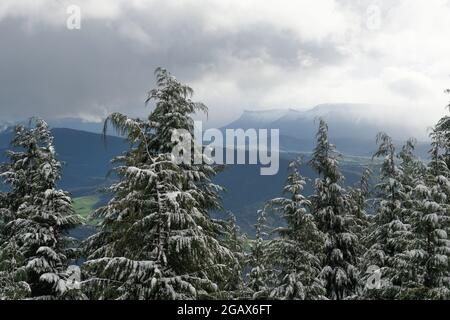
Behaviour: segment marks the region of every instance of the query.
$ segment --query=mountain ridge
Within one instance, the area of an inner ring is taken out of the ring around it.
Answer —
[[[429,142],[426,129],[419,130],[412,124],[408,122],[406,114],[403,123],[397,123],[393,120],[389,121],[383,120],[379,113],[379,106],[371,104],[345,103],[326,103],[320,104],[308,109],[287,108],[285,109],[271,109],[258,111],[246,109],[239,118],[222,127],[223,130],[228,129],[248,129],[252,128],[259,129],[279,129],[281,135],[284,135],[297,138],[310,138],[315,135],[315,131],[317,127],[317,119],[322,118],[327,121],[330,131],[330,136],[336,138],[347,138],[351,139],[357,137],[361,140],[374,140],[378,132],[382,131],[391,135],[394,140],[406,140],[413,137],[422,142]]]

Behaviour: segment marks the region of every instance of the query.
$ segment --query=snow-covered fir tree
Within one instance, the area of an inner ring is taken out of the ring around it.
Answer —
[[[233,253],[222,243],[223,229],[220,223],[210,218],[208,210],[220,208],[219,187],[211,183],[210,179],[216,172],[215,168],[206,164],[176,163],[172,150],[175,145],[171,135],[177,130],[185,129],[192,138],[193,132],[192,115],[198,110],[205,111],[206,107],[202,104],[191,101],[192,89],[182,84],[164,69],[156,69],[157,88],[150,91],[147,102],[155,101],[155,105],[147,120],[133,119],[118,113],[112,114],[107,121],[125,136],[130,145],[129,150],[114,160],[117,164],[115,171],[120,180],[108,189],[114,195],[107,205],[97,210],[96,215],[103,218],[99,232],[86,241],[88,259],[84,267],[85,276],[84,289],[93,298],[130,299],[194,299],[212,297],[221,292],[227,282],[234,274],[236,259]],[[195,153],[202,147],[193,146]]]
[[[31,292],[31,289],[29,285],[26,281],[26,275],[24,269],[17,266],[22,265],[21,256],[17,252],[16,248],[13,245],[8,248],[8,250],[4,249],[0,251],[0,300],[13,300],[24,299],[30,296]],[[3,247],[4,242],[1,242]]]
[[[352,229],[356,223],[355,217],[349,208],[349,197],[342,184],[344,178],[339,169],[339,155],[328,139],[328,126],[321,118],[317,135],[317,144],[314,150],[310,164],[320,177],[315,180],[315,192],[311,198],[312,212],[319,230],[325,235],[324,257],[322,261],[321,275],[326,291],[326,296],[330,299],[340,300],[354,296],[356,292],[358,283],[357,254],[360,243],[358,238]]]
[[[230,278],[227,281],[223,289],[224,291],[224,295],[227,295],[231,298],[241,298],[246,296],[245,287],[242,275],[243,275],[244,270],[247,258],[245,251],[245,247],[247,240],[247,236],[243,233],[241,231],[236,221],[236,217],[233,213],[229,213],[227,220],[223,222],[224,228],[224,239],[223,243],[235,256],[237,263],[232,267],[234,268]]]
[[[191,116],[197,112],[208,113],[208,109],[206,105],[200,102],[195,102],[190,99],[194,93],[192,88],[179,82],[176,78],[163,68],[157,68],[155,72],[157,85],[158,87],[149,91],[146,104],[154,102],[155,106],[148,118],[148,122],[150,125],[150,130],[153,134],[149,142],[148,149],[155,154],[166,153],[173,153],[175,144],[181,149],[182,154],[185,150],[189,156],[188,148],[190,152],[191,161],[181,163],[180,166],[186,179],[186,183],[185,188],[191,188],[196,190],[199,195],[197,198],[204,210],[213,210],[222,209],[221,200],[217,193],[224,190],[222,187],[210,181],[224,167],[210,165],[211,161],[203,152],[203,146],[197,144],[193,137],[194,129],[194,122]],[[174,131],[179,132],[183,130],[185,131],[192,142],[191,146],[179,142],[187,137],[181,137],[177,139],[172,138]],[[199,164],[195,159],[202,159]],[[158,129],[153,130],[155,124]]]
[[[372,171],[370,167],[366,167],[363,171],[359,182],[348,190],[349,195],[349,199],[348,203],[350,212],[355,216],[355,223],[352,228],[354,233],[357,234],[361,244],[359,247],[360,251],[358,255],[359,260],[366,249],[363,243],[365,239],[366,233],[371,223],[371,217],[370,212],[373,200],[369,198],[371,194],[371,185]]]
[[[397,155],[391,137],[384,133],[380,133],[377,137],[378,149],[373,158],[383,158],[380,170],[379,182],[376,186],[377,194],[376,213],[373,225],[368,236],[369,240],[369,248],[364,257],[365,263],[365,268],[379,268],[381,282],[375,287],[365,287],[364,298],[383,298],[394,299],[398,297],[403,285],[411,279],[411,269],[408,263],[406,252],[413,237],[408,221],[408,217],[411,212],[410,197],[410,191],[412,184],[409,177],[405,177],[402,168],[398,166],[396,159]],[[406,148],[403,148],[403,164],[408,163],[405,153]],[[409,183],[409,187],[403,185],[404,180]]]
[[[311,300],[324,298],[326,292],[321,277],[320,279],[322,254],[324,242],[324,235],[318,230],[314,218],[309,209],[311,205],[310,201],[302,194],[306,181],[299,171],[300,165],[300,160],[295,160],[289,164],[290,172],[284,190],[285,198],[277,198],[270,201],[267,206],[280,214],[286,222],[286,227],[280,227],[275,230],[279,236],[269,242],[266,252],[272,274],[270,298],[292,300]]]
[[[401,285],[399,295],[400,299],[408,297],[412,298],[421,288],[422,279],[419,264],[423,253],[420,248],[419,232],[420,228],[422,214],[427,205],[426,203],[429,193],[426,186],[426,174],[427,169],[424,163],[418,159],[414,154],[415,145],[416,143],[415,139],[409,139],[402,148],[398,155],[400,161],[399,165],[401,172],[400,179],[404,189],[405,198],[402,204],[403,209],[402,220],[410,231],[410,236],[406,232],[404,237],[406,252],[397,254],[396,261],[400,262],[400,267],[397,273],[401,275]]]
[[[20,258],[15,246],[11,245],[8,250],[0,250],[0,300],[13,300],[26,298],[32,292],[29,286],[20,276],[24,277],[24,274],[18,271],[17,264],[22,263],[16,259]],[[5,228],[6,223],[10,220],[10,212],[7,207],[7,200],[8,194],[5,192],[0,192],[0,248],[4,247],[5,243],[8,239]]]
[[[6,195],[2,199],[0,214],[4,224],[0,253],[2,260],[3,271],[9,273],[12,287],[17,285],[22,293],[28,291],[32,298],[46,299],[83,298],[79,290],[75,287],[68,285],[67,281],[70,276],[67,272],[68,265],[73,255],[73,249],[68,248],[72,241],[67,234],[69,229],[73,228],[81,222],[79,217],[74,213],[70,196],[64,191],[57,189],[56,184],[61,176],[61,164],[56,158],[52,135],[46,122],[40,119],[32,119],[29,126],[18,125],[15,130],[15,135],[11,143],[14,149],[7,152],[9,162],[1,166],[1,172],[0,176],[9,189]]]
[[[368,221],[367,202],[371,192],[371,182],[372,172],[371,168],[368,167],[363,170],[360,180],[353,188],[349,188],[351,210],[357,219],[359,219],[362,226],[367,226]]]
[[[358,183],[348,189],[349,195],[349,199],[348,203],[350,212],[354,215],[355,219],[351,229],[357,236],[359,240],[359,244],[356,251],[358,271],[364,271],[365,266],[364,255],[367,249],[366,243],[368,242],[367,235],[371,228],[373,221],[373,216],[372,212],[373,208],[373,199],[370,198],[372,191],[372,186],[371,182],[372,178],[372,171],[370,167],[366,167],[363,171],[360,179]],[[363,288],[367,279],[365,279],[363,272],[359,279],[360,283],[356,294],[358,298],[361,293],[361,288]]]
[[[266,248],[268,241],[268,231],[269,227],[266,225],[267,221],[266,212],[265,210],[259,210],[258,213],[257,223],[254,225],[255,229],[255,238],[252,242],[250,254],[248,258],[248,264],[251,269],[247,276],[248,280],[247,286],[253,300],[263,299],[267,299],[270,293],[269,282],[269,270],[265,267],[268,264],[267,259]]]
[[[410,220],[415,236],[413,247],[410,252],[411,262],[416,267],[421,286],[415,290],[407,292],[406,298],[441,299],[450,299],[450,293],[450,177],[450,116],[443,116],[430,134],[431,144],[430,156],[431,160],[428,164],[426,173],[422,179],[415,182],[416,186],[415,190],[414,212]],[[445,91],[450,94],[450,89]],[[450,103],[446,108],[450,108]]]
[[[397,157],[400,160],[399,167],[401,171],[401,182],[405,190],[404,192],[409,196],[408,199],[412,199],[412,194],[411,194],[416,186],[416,182],[417,180],[421,181],[425,179],[426,173],[426,165],[422,161],[418,159],[414,153],[416,143],[418,142],[414,139],[410,137],[402,147]],[[406,200],[405,206],[410,209],[411,207],[411,202]]]
[[[441,150],[443,159],[446,163],[448,168],[450,168],[450,115],[445,115],[439,120],[431,134],[434,142],[439,140],[440,148],[433,148],[436,150]],[[450,89],[446,90],[446,94],[450,94]],[[450,102],[447,106],[447,109],[450,110]],[[438,140],[435,139],[438,138]],[[434,139],[433,137],[434,134]]]
[[[450,299],[450,241],[448,237],[448,232],[450,224],[450,207],[448,201],[450,194],[450,172],[440,150],[444,145],[444,140],[438,131],[434,130],[431,134],[432,142],[432,147],[430,151],[431,159],[424,175],[417,176],[414,182],[411,199],[412,209],[408,219],[412,231],[414,235],[407,252],[408,264],[411,270],[411,280],[403,289],[400,296],[401,299]]]

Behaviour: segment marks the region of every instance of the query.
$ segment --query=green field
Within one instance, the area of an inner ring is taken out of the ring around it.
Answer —
[[[95,225],[98,223],[98,219],[94,219],[92,218],[92,214],[95,210],[96,206],[100,199],[99,196],[94,195],[92,196],[87,196],[75,198],[73,200],[73,207],[74,205],[75,212],[85,219],[86,223],[87,224],[91,225]]]

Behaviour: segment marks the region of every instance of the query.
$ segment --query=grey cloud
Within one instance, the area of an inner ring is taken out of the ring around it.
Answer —
[[[220,73],[232,67],[224,57],[228,55],[239,60],[244,60],[259,57],[267,64],[287,69],[300,67],[299,52],[315,59],[317,68],[323,65],[340,63],[344,58],[331,42],[314,43],[304,41],[288,30],[279,30],[268,24],[256,24],[237,31],[223,31],[214,33],[205,30],[204,20],[193,12],[188,12],[182,17],[165,17],[156,12],[139,13],[131,11],[117,20],[84,20],[81,30],[68,30],[63,26],[36,24],[28,32],[23,26],[28,22],[23,18],[6,18],[0,22],[0,39],[2,46],[0,53],[0,118],[13,119],[37,115],[45,117],[88,116],[104,117],[106,113],[117,110],[140,116],[146,112],[143,104],[145,93],[154,83],[153,70],[158,66],[166,67],[185,82],[195,81],[207,73]],[[130,35],[124,37],[124,26],[131,21],[144,32],[148,43],[141,43]],[[264,79],[265,85],[270,86],[270,79]]]
[[[419,82],[412,79],[403,78],[393,81],[389,83],[389,87],[394,93],[413,99],[417,99],[426,96],[429,91],[424,85]]]

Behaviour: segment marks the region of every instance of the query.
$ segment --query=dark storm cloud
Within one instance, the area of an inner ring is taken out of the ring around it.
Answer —
[[[441,93],[448,85],[450,44],[444,39],[450,26],[448,2],[412,0],[387,1],[309,0],[246,1],[196,0],[171,1],[153,0],[1,0],[0,5],[0,122],[24,118],[34,115],[45,117],[77,117],[99,121],[112,111],[121,111],[136,117],[148,113],[143,103],[147,90],[154,86],[154,69],[159,66],[167,68],[182,81],[192,85],[198,94],[194,97],[206,103],[210,109],[208,125],[221,126],[239,116],[243,109],[265,109],[311,107],[324,102],[363,103],[409,107],[413,105],[423,113],[409,113],[418,126],[428,125],[441,116],[445,98]],[[67,8],[72,2],[80,6],[82,15],[81,31],[66,29]],[[398,108],[379,108],[380,118],[395,118],[404,123],[403,114]]]
[[[87,19],[83,22],[81,30],[67,30],[64,25],[36,24],[27,29],[27,18],[6,18],[0,21],[0,116],[4,119],[13,119],[37,115],[47,117],[77,116],[87,118],[103,117],[109,112],[115,110],[125,111],[134,115],[143,114],[145,93],[153,84],[153,70],[158,66],[166,67],[185,82],[194,81],[208,73],[219,73],[231,67],[229,57],[241,61],[258,58],[268,65],[273,65],[287,70],[301,67],[300,55],[314,57],[316,66],[338,63],[344,59],[331,43],[305,41],[290,30],[281,30],[269,24],[257,23],[232,31],[221,30],[216,32],[207,31],[201,16],[189,13],[181,18],[173,17],[168,21],[154,12],[139,13],[132,11],[115,20],[101,20]]]

